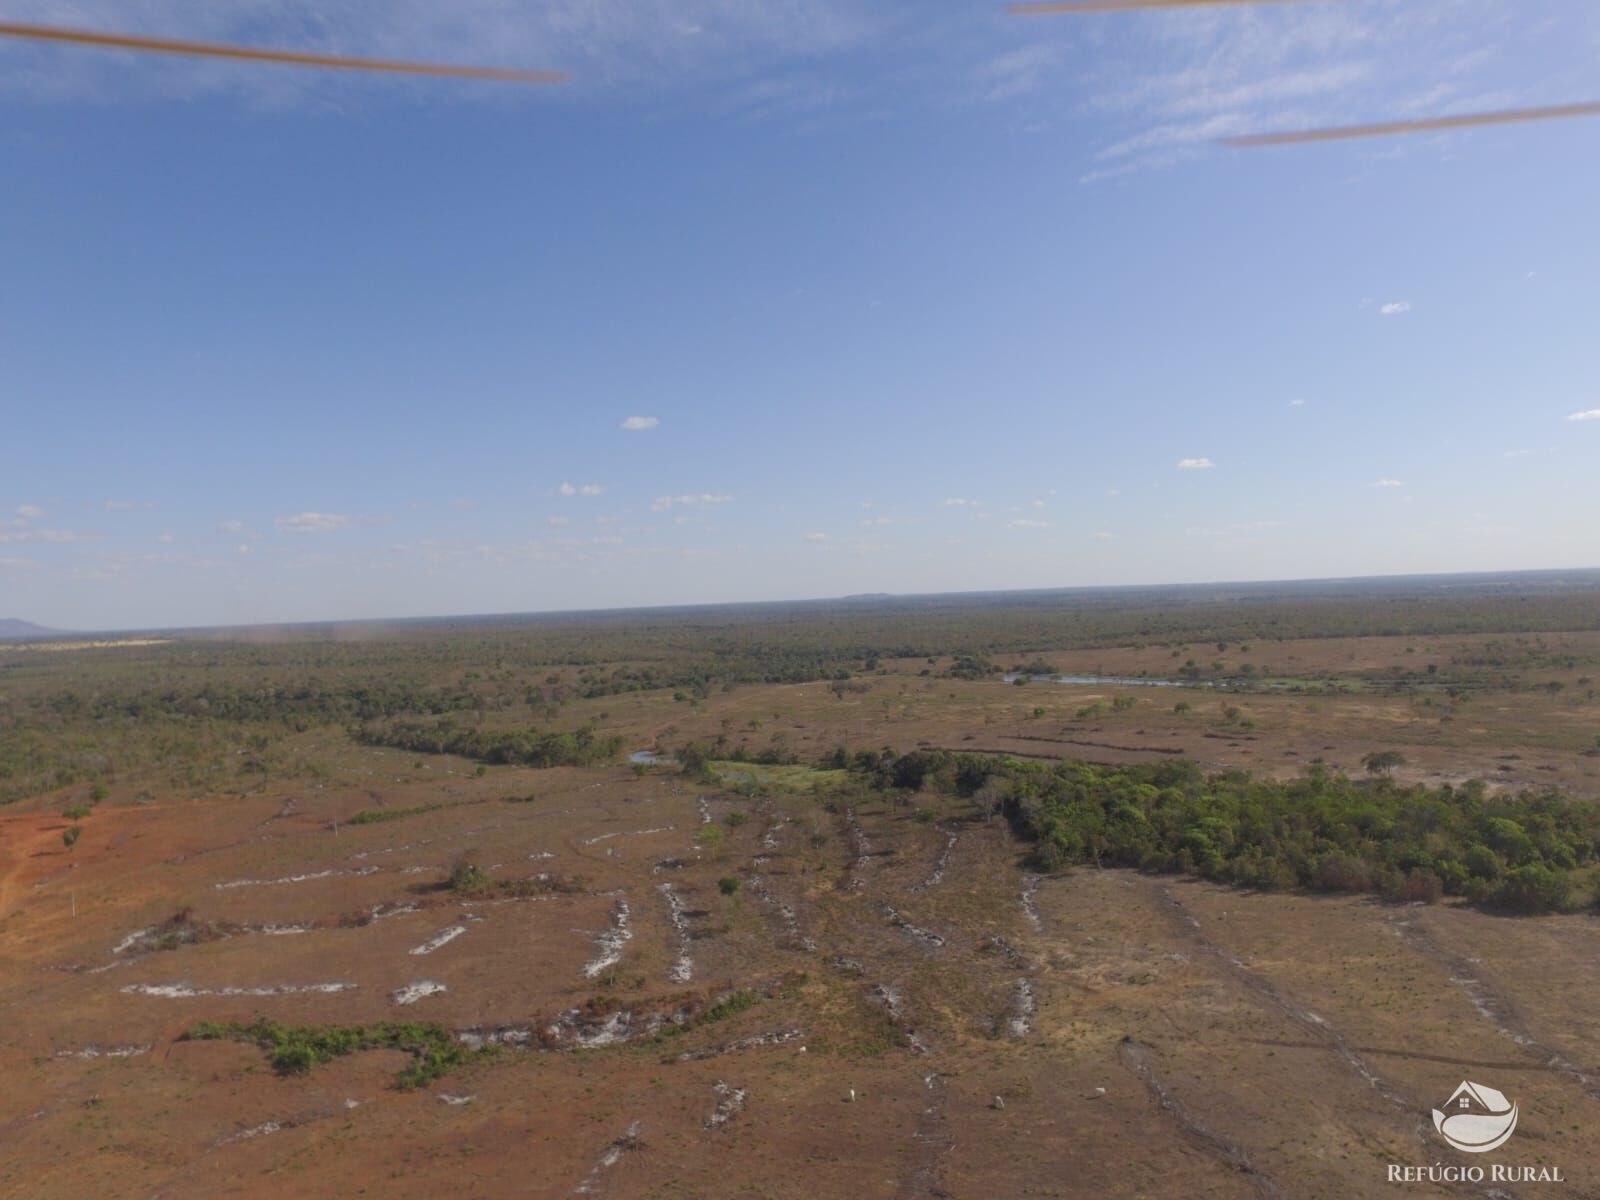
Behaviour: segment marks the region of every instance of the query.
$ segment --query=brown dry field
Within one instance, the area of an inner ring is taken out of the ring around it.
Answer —
[[[281,772],[251,792],[102,804],[73,852],[62,850],[59,795],[11,806],[0,819],[0,1197],[961,1197],[1347,1197],[1492,1193],[1488,1186],[1387,1183],[1386,1165],[1471,1164],[1434,1134],[1428,1112],[1467,1078],[1501,1089],[1521,1106],[1516,1135],[1496,1161],[1561,1168],[1567,1184],[1502,1185],[1501,1195],[1599,1195],[1600,936],[1590,916],[1501,919],[1469,908],[1247,893],[1176,877],[1084,869],[1035,880],[1009,831],[952,799],[926,824],[878,799],[831,812],[813,796],[775,789],[754,797],[694,786],[668,767],[474,771],[466,761],[356,746],[328,730],[302,736],[288,749],[320,777]],[[1408,697],[1255,695],[967,682],[920,676],[918,659],[837,697],[825,684],[741,688],[692,706],[658,692],[574,703],[573,712],[642,746],[721,734],[756,751],[777,744],[810,761],[839,745],[941,746],[1107,761],[1143,761],[1181,750],[1204,765],[1292,775],[1317,756],[1354,773],[1367,750],[1401,749],[1411,780],[1469,779],[1600,794],[1600,707],[1584,698],[1580,671],[1550,671],[1564,692],[1475,695],[1446,721]],[[278,1077],[255,1045],[178,1040],[198,1019],[322,1024],[418,1019],[460,1031],[564,1029],[550,1048],[510,1047],[413,1092],[394,1087],[399,1051],[357,1052],[297,1077]],[[1250,648],[1254,663],[1298,675],[1451,662],[1474,638],[1281,642]],[[497,881],[548,874],[569,888],[493,902],[438,890],[451,863],[472,851]],[[119,944],[187,907],[196,921],[231,923],[232,936],[158,951]],[[1046,653],[1064,671],[1169,673],[1169,650]],[[739,988],[761,997],[738,1014],[664,1035],[651,1016],[703,1008]],[[617,963],[586,974],[623,907],[628,920]],[[346,825],[359,809],[441,805],[383,825]],[[1080,721],[1077,710],[1114,694],[1134,697],[1134,708]],[[424,980],[445,989],[402,1006],[394,993]],[[1585,653],[1600,651],[1595,635],[1545,635]],[[726,835],[716,847],[696,842],[707,818]],[[327,984],[341,991],[216,994]],[[1230,703],[1255,723],[1248,731],[1222,721]],[[400,909],[364,925],[339,919]]]

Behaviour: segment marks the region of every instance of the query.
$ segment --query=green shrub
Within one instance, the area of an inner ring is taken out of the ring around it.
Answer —
[[[733,896],[740,890],[741,880],[734,876],[725,876],[718,880],[719,889],[724,896]]]
[[[460,894],[470,894],[484,891],[490,886],[490,880],[483,868],[469,858],[463,857],[455,863],[446,881],[446,885],[450,891]]]
[[[1490,894],[1490,902],[1514,912],[1535,913],[1561,910],[1570,903],[1571,885],[1566,875],[1538,863],[1530,863],[1511,869]]]
[[[1480,781],[1456,787],[1400,786],[1384,776],[1356,782],[1313,762],[1303,779],[1281,782],[1235,770],[1208,777],[1187,759],[1123,766],[1023,761],[980,754],[925,750],[906,755],[883,752],[852,759],[851,771],[867,786],[906,795],[941,784],[987,809],[998,803],[1020,835],[1033,843],[1032,865],[1047,872],[1086,862],[1190,873],[1240,886],[1374,893],[1398,900],[1431,902],[1450,894],[1520,912],[1558,911],[1575,903],[1574,872],[1593,873],[1600,864],[1600,806],[1552,790],[1491,796]]]
[[[445,807],[440,804],[425,804],[407,808],[359,810],[345,824],[356,826],[389,822],[416,815],[424,814]]]
[[[284,1075],[304,1075],[328,1061],[362,1050],[395,1049],[411,1053],[412,1061],[396,1075],[396,1086],[403,1091],[424,1086],[456,1068],[493,1053],[492,1049],[473,1051],[460,1043],[449,1029],[436,1023],[386,1021],[367,1026],[292,1026],[262,1019],[250,1024],[202,1021],[186,1032],[180,1040],[229,1040],[255,1043],[267,1054],[274,1071]]]
[[[696,842],[704,848],[713,849],[720,847],[724,840],[724,832],[721,827],[714,825],[702,825],[695,836]]]

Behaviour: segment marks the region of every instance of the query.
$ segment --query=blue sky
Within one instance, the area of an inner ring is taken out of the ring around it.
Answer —
[[[559,89],[377,79],[24,45],[0,45],[0,614],[83,629],[577,608],[895,592],[1600,565],[1600,119],[1246,153],[1213,145],[1224,134],[1600,98],[1600,12],[1589,1],[1373,0],[1057,19],[1007,17],[999,4],[784,3],[308,3],[303,0],[18,0],[8,18],[364,54],[571,69],[575,82]]]

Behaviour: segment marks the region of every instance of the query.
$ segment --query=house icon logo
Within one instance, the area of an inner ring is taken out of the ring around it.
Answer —
[[[1470,1153],[1482,1153],[1497,1149],[1509,1139],[1517,1125],[1518,1109],[1503,1093],[1481,1084],[1463,1081],[1442,1108],[1431,1111],[1436,1131],[1455,1149]]]

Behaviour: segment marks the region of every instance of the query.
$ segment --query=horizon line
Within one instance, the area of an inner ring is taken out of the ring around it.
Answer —
[[[851,601],[932,599],[970,597],[1102,592],[1357,583],[1408,580],[1441,580],[1571,574],[1600,574],[1600,566],[1568,566],[1564,567],[1275,578],[1170,581],[1158,583],[1092,584],[920,592],[867,591],[835,595],[759,600],[728,600],[648,605],[442,613],[384,617],[320,618],[210,625],[69,629],[35,626],[45,631],[38,636],[0,637],[0,644],[68,640],[77,638],[158,634],[210,634],[240,631],[309,629],[329,627],[401,625],[433,622],[536,618],[589,617],[623,614],[811,604],[822,605]],[[34,624],[21,617],[2,618]]]

